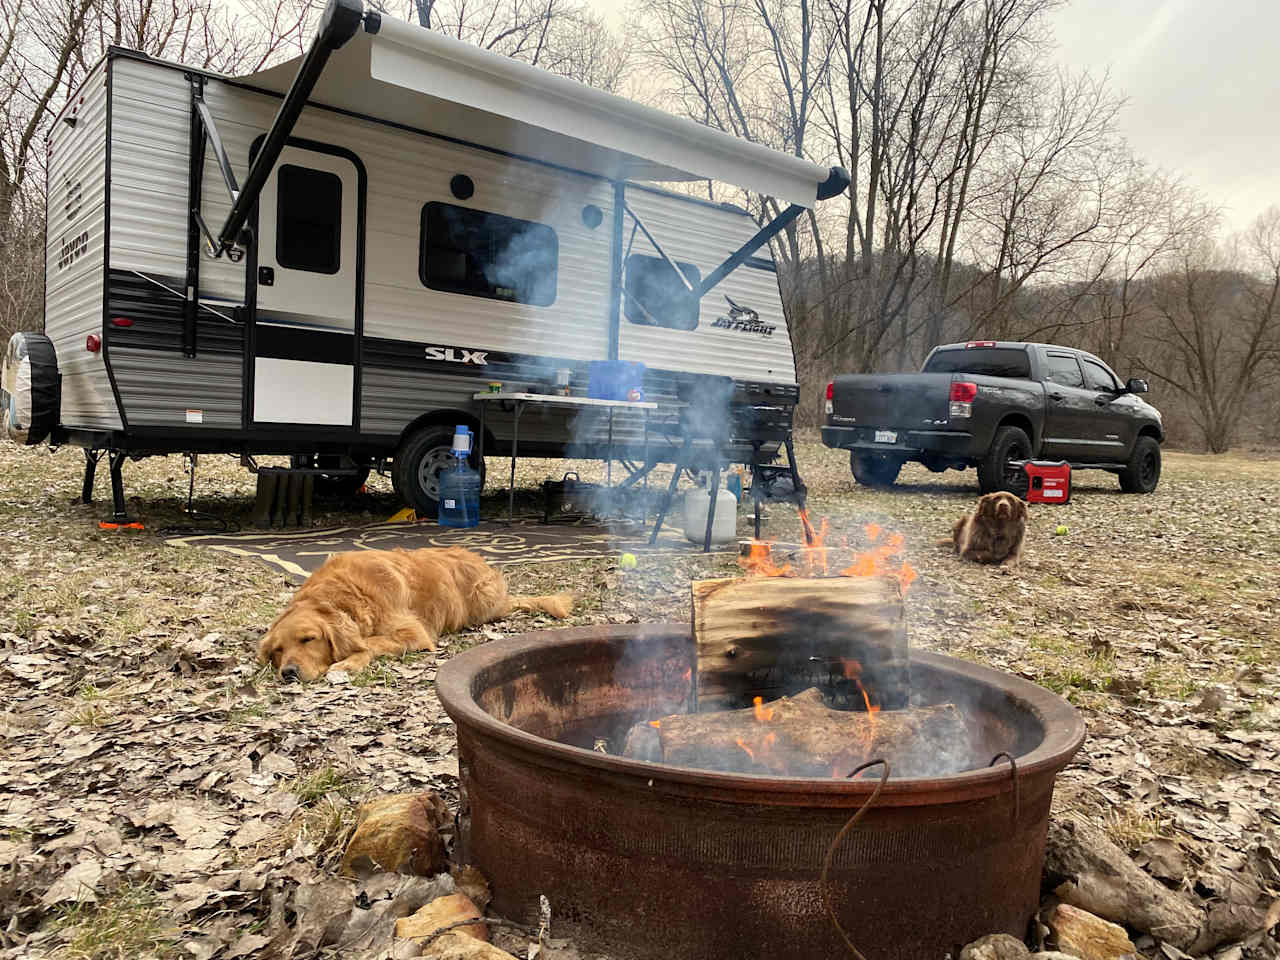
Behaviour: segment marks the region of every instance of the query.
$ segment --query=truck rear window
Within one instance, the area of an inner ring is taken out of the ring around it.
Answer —
[[[960,373],[1021,379],[1030,379],[1030,367],[1028,355],[1025,350],[999,348],[946,349],[936,352],[930,357],[922,372],[929,373]]]

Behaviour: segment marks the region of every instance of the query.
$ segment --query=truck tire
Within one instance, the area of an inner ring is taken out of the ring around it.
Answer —
[[[315,475],[315,494],[323,498],[346,499],[359,493],[367,481],[370,471],[370,467],[357,464],[357,470],[354,474],[350,473],[320,474]],[[293,456],[290,463],[295,467],[337,468],[340,464],[342,457],[334,455],[317,455],[313,457],[303,456]]]
[[[1151,493],[1156,489],[1160,476],[1162,462],[1160,444],[1155,438],[1149,435],[1143,435],[1138,437],[1128,462],[1124,469],[1119,474],[1119,481],[1122,491],[1129,493]]]
[[[850,465],[853,476],[860,485],[876,488],[885,488],[893,485],[896,480],[903,465],[903,460],[878,455],[850,452]]]
[[[439,476],[441,471],[452,463],[453,427],[441,425],[428,425],[407,436],[396,453],[391,472],[393,488],[405,504],[414,509],[419,518],[435,520],[439,511]],[[469,461],[470,466],[479,472],[482,490],[486,473],[484,464],[473,449]]]
[[[986,494],[1005,490],[1020,497],[1025,497],[1028,485],[1027,475],[1019,468],[1010,467],[1009,462],[1030,460],[1032,456],[1031,442],[1025,431],[1015,426],[1008,425],[998,428],[986,456],[977,465],[980,492]]]

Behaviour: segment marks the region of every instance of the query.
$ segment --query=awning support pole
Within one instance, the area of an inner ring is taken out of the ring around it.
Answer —
[[[222,142],[213,117],[203,97],[203,78],[201,78],[200,89],[193,91],[193,105],[204,128],[204,136],[213,151],[221,172],[232,203],[237,201],[240,191],[229,157]]]
[[[362,0],[328,0],[317,35],[310,46],[249,170],[243,189],[234,196],[232,208],[218,235],[217,256],[237,244],[243,244],[241,233],[258,198],[331,54],[345,44],[358,30],[364,16]]]
[[[651,233],[641,219],[630,206],[624,203],[625,210],[661,257],[674,271],[689,292],[693,293],[693,288],[690,282],[683,272],[663,249],[657,240]]]
[[[746,261],[758,250],[805,212],[805,207],[793,204],[759,230],[756,234],[703,279],[696,289],[691,290],[692,298],[699,301],[739,266]],[[817,187],[817,200],[822,201],[838,195],[846,189],[850,181],[848,173],[842,167],[831,167],[828,179]]]
[[[192,107],[189,134],[188,220],[187,229],[186,268],[184,287],[182,350],[184,357],[195,358],[197,351],[197,323],[199,307],[200,255],[202,220],[200,213],[202,202],[202,188],[205,158],[206,136],[203,127],[205,122],[197,106],[203,103],[204,76],[188,73],[187,78],[191,88]]]

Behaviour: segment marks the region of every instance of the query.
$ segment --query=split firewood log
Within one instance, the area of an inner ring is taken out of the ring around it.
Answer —
[[[892,711],[860,712],[831,709],[824,702],[821,692],[816,688],[743,710],[676,715],[661,718],[656,728],[649,722],[634,725],[627,738],[623,755],[636,759],[725,772],[768,774],[799,777],[844,777],[859,763],[882,757],[890,762],[894,776],[928,776],[972,766],[973,750],[965,718],[953,704]]]
[[[698,710],[730,709],[749,702],[757,694],[769,700],[817,686],[845,697],[850,708],[860,707],[863,697],[886,710],[906,708],[910,694],[909,660],[901,583],[890,577],[752,577],[693,581],[692,586],[692,624],[697,656],[696,685]]]

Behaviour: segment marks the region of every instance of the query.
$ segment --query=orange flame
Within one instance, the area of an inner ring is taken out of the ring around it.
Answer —
[[[789,576],[792,572],[791,565],[779,566],[772,559],[772,544],[754,540],[749,546],[749,553],[745,556],[739,556],[738,561],[740,566],[750,575],[772,577]]]
[[[770,722],[773,718],[775,709],[763,706],[763,699],[760,695],[753,698],[753,708],[756,721],[762,724]]]
[[[652,727],[656,729],[660,729],[661,724],[659,720],[652,720],[647,723]]]
[[[736,739],[735,741],[738,747],[741,748],[754,762],[755,754],[742,739]]]
[[[839,573],[843,576],[859,577],[874,576],[885,576],[897,578],[904,595],[919,574],[900,557],[905,544],[905,537],[899,533],[892,533],[885,536],[883,528],[873,522],[864,525],[864,531],[870,543],[875,544],[872,548],[856,556],[851,564]]]

